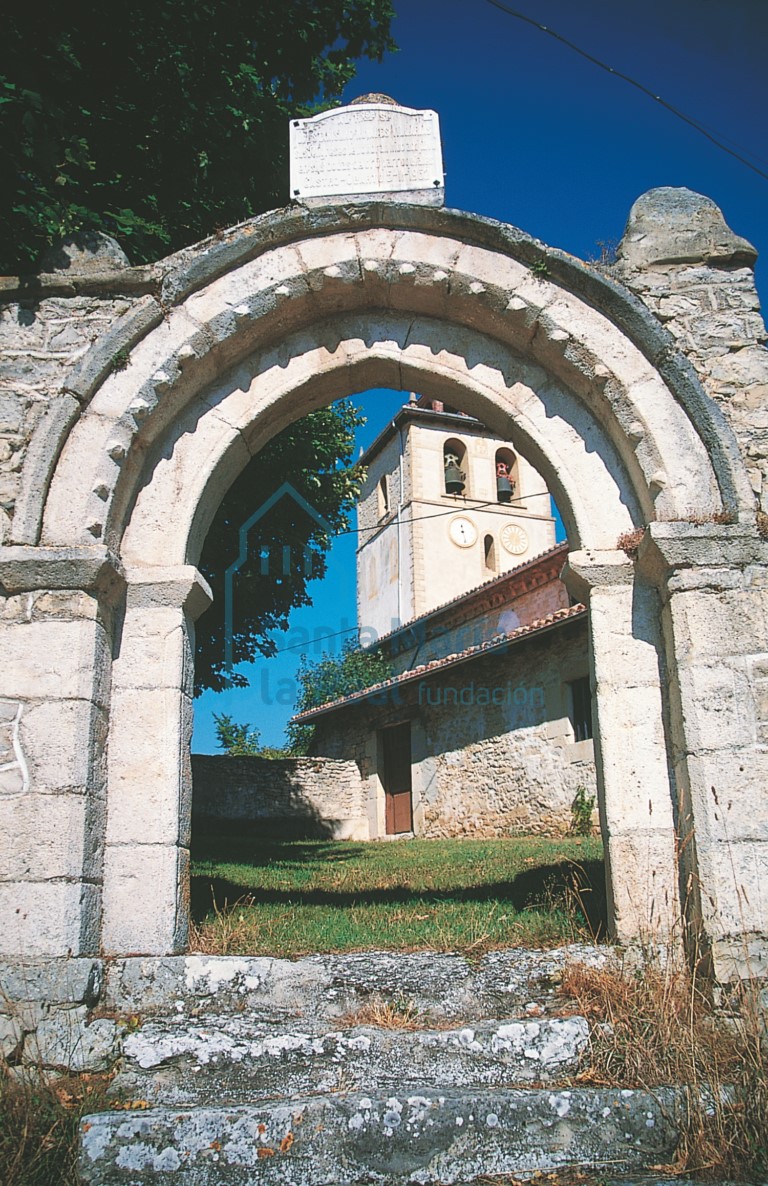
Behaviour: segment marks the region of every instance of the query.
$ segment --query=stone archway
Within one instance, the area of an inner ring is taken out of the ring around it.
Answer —
[[[622,939],[669,936],[679,924],[681,887],[697,934],[713,950],[719,971],[766,922],[744,925],[741,894],[755,892],[767,842],[751,841],[730,849],[716,800],[738,785],[738,754],[758,755],[757,710],[745,670],[746,657],[768,649],[742,626],[740,616],[763,601],[746,572],[762,555],[745,468],[731,430],[657,322],[637,300],[576,262],[496,223],[420,206],[277,212],[169,262],[163,273],[162,303],[147,295],[81,363],[68,387],[80,401],[55,432],[49,423],[37,436],[38,480],[28,480],[2,576],[6,590],[66,589],[64,616],[26,623],[9,641],[33,656],[26,678],[12,660],[4,681],[9,702],[42,706],[73,754],[83,734],[90,738],[84,793],[61,796],[83,855],[79,874],[71,863],[67,878],[28,877],[28,912],[14,942],[35,928],[40,955],[66,950],[164,954],[185,948],[187,881],[192,630],[208,594],[194,566],[214,511],[227,486],[271,435],[313,407],[372,386],[417,389],[449,399],[515,441],[549,483],[561,509],[573,550],[566,579],[590,608],[603,828],[606,838],[615,933]],[[748,832],[752,798],[730,821]],[[62,654],[63,683],[51,676],[52,648]],[[634,531],[635,561],[618,543]]]

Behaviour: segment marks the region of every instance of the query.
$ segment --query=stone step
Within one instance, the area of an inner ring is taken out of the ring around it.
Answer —
[[[618,956],[610,946],[572,945],[547,951],[511,949],[490,952],[475,962],[457,954],[428,952],[407,953],[373,952],[310,956],[294,961],[265,957],[191,955],[153,959],[135,957],[108,962],[102,1004],[121,1014],[167,1013],[171,1001],[176,1012],[192,1015],[202,1011],[218,1014],[246,1012],[264,1019],[292,1018],[335,1019],[357,1011],[374,997],[405,1006],[436,1019],[461,1022],[490,1017],[505,1018],[532,1012],[536,1016],[562,1010],[559,984],[566,962],[580,962],[602,967]]]
[[[186,1186],[341,1186],[467,1183],[482,1175],[523,1175],[569,1167],[627,1173],[672,1160],[680,1135],[675,1119],[683,1107],[683,1095],[670,1088],[644,1091],[576,1088],[558,1089],[435,1090],[334,1094],[292,1100],[188,1109],[161,1107],[141,1112],[101,1113],[85,1117],[81,1125],[80,1175],[86,1186],[146,1186],[163,1182]]]
[[[213,1099],[222,1105],[269,1096],[289,1097],[337,1091],[376,1091],[410,1084],[432,1088],[457,1088],[559,1082],[575,1073],[590,1036],[586,1019],[579,1017],[485,1021],[457,1028],[408,1030],[388,1029],[367,1025],[331,1031],[316,1027],[268,1025],[241,1014],[195,1020],[184,1018],[149,1020],[124,1039],[124,1062],[112,1086],[112,1094],[123,1100],[141,1100],[173,1106],[205,1103]]]

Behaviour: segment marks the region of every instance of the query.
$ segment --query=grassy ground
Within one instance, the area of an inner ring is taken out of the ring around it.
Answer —
[[[272,841],[222,829],[203,831],[198,828],[193,856],[192,903],[194,922],[193,949],[228,954],[264,954],[292,957],[307,953],[371,949],[480,951],[503,946],[550,946],[576,939],[588,940],[604,927],[602,843],[594,838],[549,839],[521,837],[499,840],[409,840],[393,842]]]

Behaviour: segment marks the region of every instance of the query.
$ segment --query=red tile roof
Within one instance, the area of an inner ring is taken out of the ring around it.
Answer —
[[[429,677],[443,670],[505,648],[531,636],[544,633],[565,623],[587,616],[585,605],[578,605],[556,611],[545,617],[506,633],[500,634],[488,641],[447,656],[420,665],[389,679],[295,715],[291,721],[298,723],[305,723],[329,712],[365,700],[386,690]]]

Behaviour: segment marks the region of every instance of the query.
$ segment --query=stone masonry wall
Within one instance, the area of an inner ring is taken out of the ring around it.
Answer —
[[[307,758],[268,759],[255,756],[194,755],[192,761],[193,783],[193,819],[202,817],[218,820],[258,822],[278,828],[282,832],[308,832],[340,839],[368,839],[368,831],[362,783],[354,761]]]
[[[106,295],[89,296],[85,295],[51,296],[16,300],[0,309],[0,543],[5,541],[19,492],[21,473],[30,439],[42,415],[63,389],[66,373],[108,329],[134,304],[135,297],[110,295]]]
[[[549,834],[567,830],[571,820],[570,807],[579,785],[595,796],[595,768],[591,741],[575,743],[568,713],[571,705],[567,681],[588,674],[586,635],[564,630],[531,647],[512,650],[511,655],[488,659],[456,671],[439,684],[419,689],[419,700],[430,705],[424,724],[427,755],[420,766],[420,791],[424,836],[501,836],[522,832]],[[483,705],[486,689],[503,703]]]
[[[763,509],[768,509],[768,352],[764,347],[768,340],[752,269],[757,252],[747,241],[732,233],[718,207],[709,199],[685,189],[663,187],[644,194],[634,205],[619,249],[616,272],[623,283],[635,292],[671,334],[679,350],[690,359],[706,392],[717,402],[727,419],[746,458],[751,483]]]

